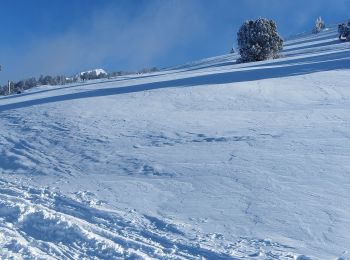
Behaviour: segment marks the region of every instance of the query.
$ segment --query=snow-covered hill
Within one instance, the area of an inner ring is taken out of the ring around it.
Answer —
[[[77,76],[82,76],[82,75],[87,73],[88,74],[94,73],[98,76],[102,74],[107,74],[105,70],[101,69],[95,69],[93,70],[85,71],[78,74]]]
[[[104,78],[108,75],[106,71],[102,69],[92,69],[94,70],[90,70],[81,72],[73,77],[74,78],[68,78],[68,80],[78,81],[82,80],[93,79],[100,78]]]
[[[129,76],[58,87],[40,87],[19,95],[0,98],[0,254],[3,258],[15,257],[68,259],[87,258],[111,259],[116,258],[199,259],[349,259],[350,252],[350,44],[337,41],[336,29],[329,29],[317,35],[305,35],[286,41],[282,59],[246,64],[235,64],[236,55],[226,55],[203,60],[151,74]]]

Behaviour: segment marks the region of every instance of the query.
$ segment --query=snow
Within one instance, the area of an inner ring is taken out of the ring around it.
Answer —
[[[150,74],[126,76],[64,86],[36,88],[19,95],[0,98],[0,254],[2,258],[94,258],[109,259],[117,258],[196,259],[350,259],[350,87],[350,44],[338,42],[336,29],[332,28],[315,35],[305,35],[287,41],[283,57],[277,60],[243,64],[235,64],[236,54],[210,58]]]
[[[79,74],[75,76],[75,78],[79,78],[85,74],[90,74],[94,73],[97,76],[103,75],[107,75],[108,74],[105,70],[101,69],[95,69],[91,70],[85,71],[79,73]]]
[[[86,71],[80,73],[80,76],[84,74],[85,73],[90,74],[88,73],[96,72],[96,75],[99,76],[101,74],[107,74],[107,72],[105,70],[101,69],[96,69],[92,70]]]

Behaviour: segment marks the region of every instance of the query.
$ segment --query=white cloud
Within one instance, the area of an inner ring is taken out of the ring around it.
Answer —
[[[136,69],[145,66],[150,66],[164,55],[170,55],[173,49],[182,44],[188,39],[190,34],[200,33],[204,25],[202,20],[195,14],[202,5],[194,1],[153,1],[148,3],[142,11],[126,15],[120,10],[114,10],[113,6],[102,10],[96,10],[89,21],[88,26],[72,27],[64,33],[55,37],[41,39],[32,43],[23,54],[12,52],[1,55],[7,65],[7,70],[3,71],[2,80],[6,77],[17,79],[42,74],[53,74],[68,73],[100,66],[105,62],[113,60],[113,64],[124,64],[115,70],[132,67]]]

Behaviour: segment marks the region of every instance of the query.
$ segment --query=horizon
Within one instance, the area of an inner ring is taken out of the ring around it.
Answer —
[[[95,1],[91,0],[59,1],[48,1],[38,0],[29,2],[22,0],[13,1],[5,0],[3,4],[4,15],[0,19],[3,25],[3,40],[0,44],[1,67],[0,80],[1,86],[9,80],[16,81],[21,79],[43,75],[61,75],[70,76],[89,69],[102,68],[109,72],[116,71],[135,71],[148,67],[163,68],[209,57],[227,54],[232,46],[236,45],[236,33],[245,20],[265,17],[276,22],[279,34],[284,38],[300,33],[311,31],[315,19],[321,16],[327,25],[338,23],[349,18],[344,7],[350,6],[350,0],[322,1],[311,0],[306,3],[300,0],[286,3],[275,0],[271,1],[234,1],[222,0],[216,3],[205,0],[177,1],[172,0],[166,1],[113,1],[109,0]]]

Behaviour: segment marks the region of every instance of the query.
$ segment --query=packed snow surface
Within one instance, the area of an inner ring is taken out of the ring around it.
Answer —
[[[122,77],[57,87],[47,86],[33,89],[20,95],[0,97],[0,258],[76,259],[81,258],[115,259],[136,258],[177,259],[350,259],[350,44],[337,41],[336,29],[329,29],[317,35],[305,35],[286,41],[282,58],[270,61],[242,64],[236,64],[237,55],[228,55],[202,60],[155,73]]]

